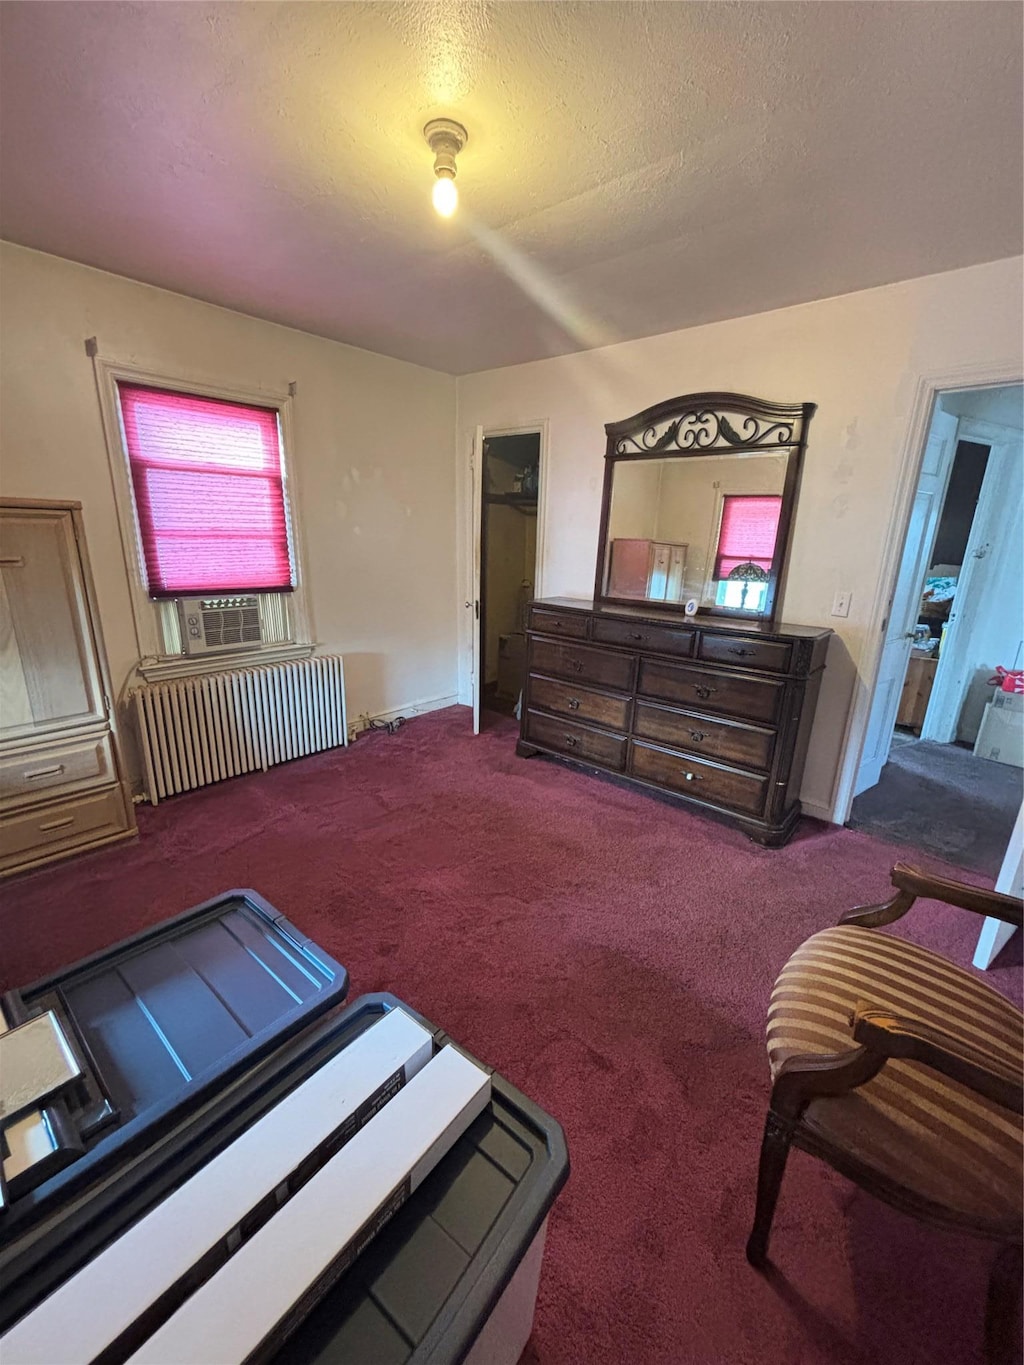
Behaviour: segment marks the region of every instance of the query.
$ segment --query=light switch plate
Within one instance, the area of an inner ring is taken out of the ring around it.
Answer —
[[[852,598],[852,592],[848,591],[839,591],[834,596],[831,613],[832,617],[848,617]]]

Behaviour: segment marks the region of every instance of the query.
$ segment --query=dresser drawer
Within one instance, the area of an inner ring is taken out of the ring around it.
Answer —
[[[625,766],[627,740],[622,736],[617,736],[530,710],[527,714],[525,739],[550,749],[621,772]]]
[[[31,753],[23,752],[0,757],[0,802],[8,806],[15,802],[22,804],[37,797],[55,796],[59,793],[106,785],[116,780],[111,737],[105,734],[86,739],[34,748]]]
[[[530,615],[530,629],[548,634],[577,639],[586,639],[588,634],[589,617],[585,615],[563,614],[549,609],[531,608]]]
[[[704,712],[732,714],[746,720],[771,724],[777,720],[786,687],[785,683],[769,678],[742,677],[712,670],[641,659],[638,693],[647,697],[674,702]]]
[[[127,830],[129,826],[120,786],[113,786],[99,792],[36,808],[29,812],[0,819],[0,871],[38,857],[52,856],[61,851]]]
[[[530,644],[530,670],[605,686],[617,690],[632,691],[636,660],[631,656],[568,643],[543,640],[533,637]]]
[[[637,702],[633,731],[638,737],[663,743],[694,753],[747,767],[766,769],[770,766],[775,740],[775,731],[722,719],[713,719],[696,713],[674,710],[646,702]]]
[[[737,666],[764,669],[776,672],[787,672],[793,650],[791,644],[725,635],[703,633],[697,651],[697,658]]]
[[[741,813],[759,815],[763,812],[768,785],[768,778],[708,764],[688,755],[634,741],[632,745],[630,771],[634,776],[714,805],[720,805]]]
[[[538,707],[579,720],[593,722],[620,731],[627,730],[630,704],[629,698],[612,696],[531,674],[529,681],[529,707]]]
[[[688,657],[692,654],[695,630],[621,620],[596,619],[593,628],[593,638],[598,641],[631,647],[638,650]]]

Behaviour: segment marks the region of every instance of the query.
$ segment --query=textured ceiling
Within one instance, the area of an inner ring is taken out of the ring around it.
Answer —
[[[0,6],[0,235],[16,242],[312,332],[458,374],[763,310],[1016,254],[1022,250],[1021,5],[997,0],[902,3],[488,3],[478,0],[425,3],[38,3],[13,0]],[[462,207],[453,221],[438,220],[430,205],[431,158],[420,130],[438,114],[461,118],[471,137],[458,165]]]

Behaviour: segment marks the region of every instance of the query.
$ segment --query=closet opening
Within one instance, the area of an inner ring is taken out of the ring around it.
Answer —
[[[539,431],[484,437],[482,449],[480,618],[481,712],[506,715],[517,713],[526,667],[526,613],[535,588],[541,440]]]

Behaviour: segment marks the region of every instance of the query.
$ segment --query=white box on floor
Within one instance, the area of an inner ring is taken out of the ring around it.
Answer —
[[[1024,768],[1024,709],[1018,710],[1014,705],[996,704],[1003,697],[1012,702],[1019,699],[1012,694],[999,692],[985,708],[974,749],[975,756],[989,759],[1005,764]]]

